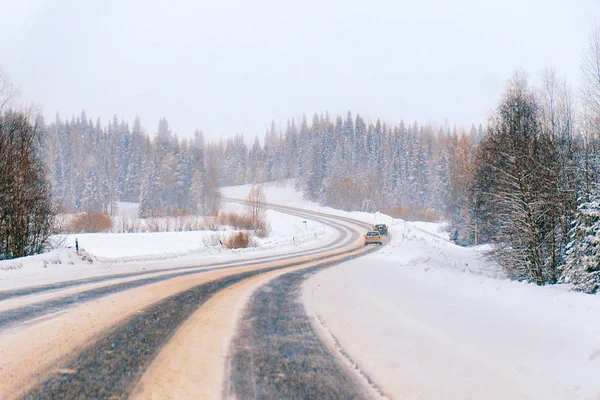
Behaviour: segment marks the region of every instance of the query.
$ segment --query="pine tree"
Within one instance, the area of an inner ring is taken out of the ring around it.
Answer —
[[[298,172],[297,177],[299,178],[297,184],[301,184],[300,182],[305,173],[304,168],[304,160],[306,149],[307,144],[309,139],[309,132],[307,120],[305,115],[303,114],[298,136],[298,150],[296,155],[297,159]]]
[[[80,207],[82,211],[98,213],[102,212],[105,207],[103,199],[99,190],[100,184],[96,170],[96,167],[90,167],[85,176],[85,185],[81,197]]]
[[[571,240],[567,246],[566,259],[563,274],[564,281],[571,284],[574,290],[590,293],[598,293],[600,290],[600,190],[597,190],[590,201],[582,203],[578,208],[577,214],[571,232]]]
[[[294,119],[292,117],[291,122],[288,119],[285,136],[284,145],[287,170],[286,178],[295,177],[298,173],[298,161],[297,157],[298,149],[298,145],[297,140],[298,134]]]

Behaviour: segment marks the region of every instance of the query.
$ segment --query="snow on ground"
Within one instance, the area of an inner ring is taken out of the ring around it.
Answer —
[[[331,229],[322,224],[311,220],[267,209],[265,209],[265,215],[271,229],[269,235],[264,238],[254,238],[260,248],[272,248],[291,242],[297,245],[302,245],[316,240],[320,241],[327,235],[333,233]],[[245,205],[237,203],[230,202],[222,204],[221,211],[226,212],[230,212],[245,213],[247,209]],[[271,187],[264,191],[270,196],[271,194]],[[276,192],[280,192],[280,188],[276,188]],[[295,190],[289,192],[296,194]],[[302,221],[307,221],[306,226]],[[225,191],[230,188],[224,188]]]
[[[396,398],[419,399],[600,399],[600,297],[570,292],[563,286],[542,287],[506,280],[497,266],[482,261],[483,248],[461,248],[449,242],[441,224],[401,221],[379,213],[347,212],[331,209],[302,199],[302,195],[294,190],[294,181],[263,186],[267,202],[321,211],[373,223],[387,223],[390,227],[390,244],[377,252],[316,274],[304,286],[303,297],[309,311],[319,318],[352,360],[386,392]],[[242,260],[250,254],[271,255],[322,245],[335,236],[331,230],[310,220],[306,228],[300,218],[268,210],[267,215],[273,231],[267,238],[259,240],[259,248],[234,251],[204,245],[207,232],[76,235],[84,252],[78,256],[72,248],[75,235],[68,236],[62,248],[49,253],[18,260],[0,261],[0,289],[49,281],[145,268],[185,265],[209,261]],[[224,197],[246,199],[250,185],[222,189]],[[226,211],[240,211],[240,205],[228,203]],[[132,207],[122,207],[123,217],[133,213]]]
[[[353,212],[349,212],[321,206],[317,203],[304,199],[302,193],[295,190],[295,179],[289,179],[281,181],[265,183],[261,185],[265,194],[266,203],[289,206],[309,210],[322,212],[337,216],[348,217],[371,224],[382,223],[392,224],[401,220],[391,218],[391,217],[381,213]],[[252,185],[241,185],[221,189],[223,197],[228,198],[245,200],[247,197]],[[440,228],[439,224],[435,224],[435,229]]]
[[[224,248],[218,243],[219,239],[223,242],[236,231],[230,229],[219,231],[194,231],[172,232],[132,233],[97,233],[64,235],[67,244],[73,246],[77,237],[79,246],[95,256],[102,261],[138,261],[158,259],[168,259],[190,254],[206,255],[208,253],[222,252]],[[272,230],[266,238],[254,237],[258,249],[245,249],[245,251],[267,250],[284,245],[292,245],[299,246],[312,241],[320,242],[325,239],[328,234],[333,234],[326,227],[319,223],[312,221],[305,228],[300,218],[271,210],[267,210],[266,215]],[[224,209],[229,210],[235,208],[225,204]]]
[[[396,221],[390,229],[390,245],[375,253],[316,274],[304,286],[303,297],[309,312],[319,317],[326,328],[355,362],[387,393],[401,399],[600,399],[600,297],[565,291],[563,286],[543,287],[506,280],[495,266],[483,261],[480,249],[458,247],[447,240],[439,224]]]
[[[319,247],[335,239],[336,233],[333,229],[311,220],[305,225],[302,218],[267,209],[266,215],[272,230],[266,238],[255,238],[256,247],[245,249],[229,250],[218,244],[219,238],[223,241],[236,231],[229,229],[217,232],[211,231],[119,233],[96,233],[63,235],[55,238],[58,248],[44,254],[17,259],[0,261],[0,290],[52,282],[68,279],[73,279],[145,269],[186,266],[201,263],[244,260],[253,257],[277,255]],[[133,217],[137,212],[137,205],[133,203],[119,203],[119,218]],[[222,210],[244,212],[246,207],[233,203],[224,203]],[[74,251],[75,239],[78,240],[81,251],[79,255]]]
[[[302,193],[294,189],[295,183],[295,179],[290,179],[274,182],[270,182],[260,185],[263,189],[267,203],[305,208],[314,208],[319,206],[315,203],[304,199]],[[248,184],[244,185],[221,188],[221,193],[223,197],[237,199],[246,199],[249,193],[250,189],[253,185]]]
[[[117,213],[119,217],[130,219],[134,219],[138,218],[139,207],[139,203],[123,202],[117,202]]]
[[[395,398],[420,399],[600,399],[600,297],[571,292],[563,285],[543,287],[507,280],[497,265],[485,261],[482,254],[488,247],[464,248],[450,242],[442,224],[402,221],[379,213],[347,212],[332,209],[304,200],[293,188],[293,180],[282,186],[263,185],[268,202],[299,207],[357,219],[369,223],[387,223],[390,227],[390,244],[375,253],[318,273],[305,283],[303,297],[309,311],[318,317],[348,355],[388,394]],[[244,199],[251,187],[246,185],[226,189],[224,196]]]
[[[100,259],[126,261],[141,261],[145,259],[168,258],[173,258],[178,256],[202,251],[217,245],[214,241],[228,237],[233,231],[220,232],[204,231],[187,231],[185,232],[162,232],[140,233],[93,233],[64,235],[67,244],[73,246],[76,238],[81,248]]]

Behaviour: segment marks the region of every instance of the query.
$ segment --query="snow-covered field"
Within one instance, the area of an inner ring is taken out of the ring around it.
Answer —
[[[236,261],[252,257],[276,255],[318,247],[335,238],[335,231],[315,221],[308,220],[306,225],[297,217],[267,209],[267,218],[272,230],[266,238],[254,238],[256,246],[251,248],[232,250],[226,249],[218,243],[219,238],[223,241],[237,231],[230,229],[219,231],[158,232],[122,233],[94,233],[65,235],[55,238],[58,248],[47,253],[13,260],[0,260],[0,290],[70,279],[82,278],[110,273],[112,274],[134,270],[194,265],[216,261]],[[135,218],[137,211],[137,205],[129,203],[120,203],[118,218]],[[244,212],[246,207],[233,203],[225,203],[221,210]],[[79,255],[75,250],[75,239],[79,241],[80,251]]]
[[[290,179],[282,181],[265,183],[261,185],[266,198],[266,202],[274,204],[299,207],[308,209],[318,207],[318,204],[305,200],[301,192],[296,191],[294,188],[295,180]],[[252,185],[239,185],[241,186],[236,186],[221,188],[221,193],[224,198],[242,199],[246,199]]]

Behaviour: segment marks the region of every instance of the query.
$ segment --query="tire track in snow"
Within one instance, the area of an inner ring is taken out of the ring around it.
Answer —
[[[357,257],[356,254],[341,261],[324,264],[300,271],[286,274],[261,287],[251,298],[244,312],[238,328],[239,330],[232,344],[228,369],[229,379],[224,389],[225,397],[242,399],[291,398],[345,399],[361,399],[374,397],[372,390],[379,391],[371,385],[364,385],[364,374],[360,377],[339,359],[330,346],[325,343],[312,323],[300,299],[301,285],[311,275],[323,269]],[[363,255],[378,249],[371,249],[359,255]]]
[[[324,259],[323,267],[328,266],[326,259],[336,255],[347,254],[349,259],[365,253],[363,249],[350,249],[339,252],[331,252],[312,259],[285,263],[278,266],[235,274],[197,286],[145,308],[126,320],[98,335],[91,345],[65,357],[51,369],[59,372],[47,377],[30,390],[23,398],[27,399],[48,398],[123,398],[127,396],[148,366],[182,323],[207,300],[219,291],[245,279],[270,271],[302,265]],[[354,230],[351,235],[345,226],[342,242],[339,247],[345,247],[357,240],[360,234]]]
[[[348,236],[348,232],[344,225],[317,217],[313,219],[336,230],[340,233],[336,240],[324,246],[306,251],[280,256],[263,257],[249,262],[240,262],[215,264],[215,267],[185,267],[178,269],[183,271],[131,281],[113,284],[84,291],[77,293],[19,307],[0,312],[0,330],[6,329],[18,323],[29,321],[40,317],[58,312],[79,304],[123,291],[175,278],[222,269],[261,265],[268,261],[283,261],[320,253],[325,249],[336,250],[344,247]],[[64,288],[88,283],[112,280],[116,276],[120,278],[142,275],[153,274],[166,271],[174,271],[167,269],[162,269],[142,272],[114,275],[107,277],[65,282],[61,284],[55,284],[0,293],[0,301],[3,293],[7,298],[46,291],[59,288]],[[290,214],[299,215],[299,213],[290,212]]]
[[[114,274],[78,279],[34,286],[0,291],[0,301],[25,296],[74,287],[87,284],[98,283],[118,279],[147,275],[155,273],[181,271],[202,268],[202,266],[187,266],[189,267],[171,268],[161,268],[134,272]],[[308,250],[304,250],[281,255],[282,256],[267,256],[240,261],[236,261],[220,262],[211,264],[212,267],[227,266],[235,266],[248,265],[247,261],[264,262],[271,260],[278,260],[282,257],[292,258],[302,255],[307,255],[320,252],[340,242],[340,238],[331,243]],[[281,212],[287,213],[291,215],[312,219],[325,225],[332,226],[328,223],[324,223],[322,219],[314,219],[311,214],[302,213],[297,211],[285,211],[285,208],[280,208]]]

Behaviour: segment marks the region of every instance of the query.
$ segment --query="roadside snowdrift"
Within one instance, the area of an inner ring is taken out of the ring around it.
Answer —
[[[382,390],[396,398],[419,399],[599,399],[600,393],[600,297],[565,291],[565,286],[543,287],[506,280],[496,266],[483,261],[480,249],[458,247],[447,240],[439,224],[398,222],[390,227],[391,243],[378,252],[319,273],[305,283],[303,297],[309,312],[318,317],[351,359],[379,385]]]

